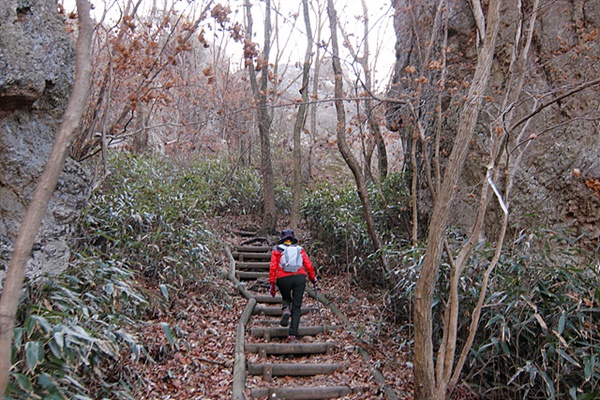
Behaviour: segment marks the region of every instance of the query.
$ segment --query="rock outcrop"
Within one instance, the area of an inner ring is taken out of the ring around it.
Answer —
[[[19,227],[37,181],[43,170],[62,116],[66,108],[72,84],[74,61],[74,45],[66,30],[64,17],[59,14],[55,0],[5,0],[0,3],[0,282],[4,276]],[[88,174],[80,165],[72,160],[68,160],[40,229],[28,268],[28,277],[38,276],[43,272],[59,271],[65,268],[70,256],[67,239],[73,221],[84,204],[89,184]]]
[[[531,118],[520,145],[511,147],[513,157],[518,153],[514,147],[527,146],[515,176],[510,203],[512,226],[573,227],[596,238],[600,238],[600,138],[598,120],[600,105],[600,85],[596,85],[554,103]],[[395,3],[395,26],[397,37],[397,62],[390,96],[412,101],[419,99],[418,107],[429,136],[435,137],[437,107],[444,112],[441,147],[442,159],[449,154],[460,113],[460,106],[472,77],[476,60],[478,38],[476,25],[468,0],[451,0],[447,1],[448,55],[445,89],[438,104],[437,87],[441,75],[441,36],[437,37],[429,65],[422,65],[422,57],[430,41],[432,25],[437,1],[425,1],[414,4],[400,0]],[[600,2],[593,0],[570,0],[558,3],[540,2],[523,93],[512,109],[515,122],[529,113],[537,106],[567,93],[579,85],[600,78]],[[501,25],[489,87],[454,205],[452,224],[467,231],[474,221],[474,199],[484,178],[488,161],[490,136],[501,119],[500,109],[508,82],[509,69],[518,17],[516,3],[508,2],[504,6]],[[412,134],[408,132],[411,116],[406,106],[395,105],[388,111],[388,124],[410,142]],[[431,209],[429,191],[423,183],[419,200],[424,222]],[[492,211],[487,224],[487,235],[493,238],[499,216]],[[524,30],[532,13],[533,2],[528,0],[524,4]],[[420,76],[429,76],[428,81],[417,82]],[[520,131],[522,125],[512,133],[512,140]]]

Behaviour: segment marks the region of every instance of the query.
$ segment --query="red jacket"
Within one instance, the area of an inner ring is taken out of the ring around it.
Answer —
[[[315,271],[313,266],[311,262],[304,249],[301,250],[301,254],[303,261],[303,266],[296,272],[287,272],[282,269],[280,262],[282,256],[282,252],[276,247],[272,250],[270,265],[270,284],[274,284],[277,279],[288,276],[298,274],[308,275],[309,281],[314,281],[315,277]]]

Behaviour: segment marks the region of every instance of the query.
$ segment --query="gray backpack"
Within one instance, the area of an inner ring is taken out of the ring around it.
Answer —
[[[282,256],[280,261],[280,265],[283,270],[287,272],[297,272],[303,265],[303,261],[301,253],[302,247],[296,245],[280,246],[277,246],[278,250],[282,252]]]

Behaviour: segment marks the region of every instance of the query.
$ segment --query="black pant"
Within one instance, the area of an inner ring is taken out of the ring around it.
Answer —
[[[306,284],[306,276],[303,274],[296,274],[281,278],[276,281],[282,296],[282,307],[291,309],[291,322],[289,330],[289,336],[296,336],[298,332],[298,328],[300,320],[302,302]]]

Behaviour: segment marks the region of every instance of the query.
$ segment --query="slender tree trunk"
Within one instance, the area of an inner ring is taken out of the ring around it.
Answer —
[[[378,123],[373,112],[373,97],[367,96],[364,101],[364,112],[367,117],[366,124],[370,133],[372,135],[363,152],[365,159],[364,168],[364,173],[366,181],[374,181],[371,169],[372,157],[375,146],[377,149],[379,181],[383,180],[387,176],[388,164],[387,151],[385,146],[385,142]],[[365,0],[361,0],[363,12],[363,31],[364,35],[362,56],[359,56],[360,49],[354,49],[350,44],[350,35],[341,28],[341,32],[344,39],[344,45],[350,52],[354,60],[360,64],[364,74],[364,81],[360,82],[363,88],[367,93],[372,94],[372,71],[370,65],[370,59],[369,34],[370,30],[368,8]],[[357,82],[355,89],[358,93],[359,89],[358,83],[360,79],[357,75]],[[357,101],[357,113],[361,113],[360,106],[360,102]]]
[[[317,16],[316,37],[315,43],[317,43],[314,61],[314,67],[311,94],[313,99],[319,99],[319,82],[321,62],[321,34],[324,22],[323,23],[321,4],[320,0],[316,2],[317,9],[314,10]],[[308,179],[312,178],[314,144],[317,142],[317,102],[313,102],[310,107],[310,133],[312,141],[309,151],[308,158]]]
[[[302,176],[301,133],[304,127],[306,119],[308,105],[307,104],[309,96],[309,81],[311,64],[313,40],[308,4],[307,0],[302,0],[303,12],[307,35],[307,45],[303,67],[302,84],[300,91],[302,97],[302,101],[298,108],[298,112],[295,123],[293,132],[294,154],[294,171],[293,194],[291,216],[290,224],[293,229],[297,229],[298,225],[300,211],[301,197],[303,189]]]
[[[451,321],[451,328],[448,343],[446,347],[444,374],[446,379],[452,374],[448,384],[449,395],[458,382],[462,369],[466,361],[475,337],[484,302],[490,275],[497,264],[500,256],[508,223],[508,204],[513,177],[513,173],[520,164],[520,157],[526,149],[522,148],[516,152],[512,167],[508,158],[506,162],[504,194],[502,199],[494,186],[494,191],[504,212],[499,236],[496,240],[496,250],[493,258],[484,275],[477,304],[472,313],[468,336],[453,371],[450,362],[454,360],[454,352],[456,347],[459,312],[458,295],[459,279],[465,267],[467,258],[475,245],[475,240],[469,239],[459,253],[453,273],[451,284],[452,297],[449,303],[448,314]],[[510,67],[508,72],[509,82],[502,107],[505,125],[510,125],[514,116],[511,107],[520,97],[527,74],[526,66],[531,45],[539,7],[539,0],[534,0],[533,9],[528,26],[527,34],[523,31],[524,23],[522,19],[515,25],[517,26]],[[494,182],[498,181],[500,174],[500,169],[495,160],[499,160],[502,150],[506,149],[506,134],[498,138],[495,129],[490,129],[490,139],[493,144],[491,154],[491,163],[488,167],[486,183],[482,189],[479,211],[470,238],[476,238],[480,235]],[[523,5],[519,0],[516,5],[520,11],[517,15],[524,16]],[[526,133],[523,131],[520,136]]]
[[[369,200],[365,181],[360,169],[360,167],[347,143],[346,136],[346,128],[345,111],[343,101],[343,89],[342,85],[343,73],[341,66],[339,55],[339,48],[337,40],[337,14],[332,0],[328,0],[327,5],[327,10],[331,32],[333,69],[335,77],[334,87],[335,95],[335,103],[337,119],[337,125],[336,129],[338,146],[339,151],[352,172],[357,186],[357,190],[363,206],[363,210],[368,232],[371,238],[374,249],[378,254],[387,279],[392,280],[395,278],[390,269],[386,258],[382,249],[382,245],[373,216],[371,205]]]
[[[415,291],[415,306],[414,310],[415,340],[414,350],[415,358],[415,400],[445,399],[447,385],[439,386],[435,378],[432,335],[432,313],[433,293],[437,279],[446,229],[452,202],[458,180],[464,164],[479,112],[490,74],[499,24],[499,12],[501,0],[491,0],[488,9],[488,25],[480,52],[474,77],[462,112],[456,137],[447,165],[440,191],[436,197],[429,228],[426,253],[423,262],[420,276]]]
[[[413,127],[407,127],[408,135],[410,139],[411,146],[410,153],[411,179],[411,201],[412,223],[412,239],[413,247],[417,247],[418,243],[418,193],[417,189],[418,181],[418,176],[417,171],[418,171],[416,154],[417,150],[417,138],[416,134],[413,134]]]
[[[93,29],[93,24],[89,15],[90,5],[87,0],[77,0],[77,6],[79,18],[79,31],[76,49],[75,70],[75,79],[72,93],[47,163],[45,168],[34,191],[32,199],[28,207],[18,235],[5,279],[0,301],[0,395],[6,392],[11,364],[11,345],[20,291],[22,286],[27,262],[30,258],[33,245],[48,203],[57,184],[59,176],[62,171],[70,146],[84,110],[89,90],[91,78],[91,53]]]
[[[388,170],[388,160],[385,142],[378,123],[373,113],[372,99],[369,96],[365,101],[365,110],[369,128],[374,137],[377,149],[379,179],[382,180],[386,178]],[[368,39],[370,30],[367,4],[365,0],[361,0],[363,10],[364,26],[364,53],[360,61],[365,74],[365,85],[368,92],[372,92],[372,72],[369,63],[369,41]]]
[[[271,32],[270,13],[271,15],[271,4],[270,0],[265,0],[266,13],[265,17],[264,44],[264,48],[262,56],[257,61],[257,67],[261,70],[260,83],[257,80],[254,63],[248,63],[248,69],[251,84],[257,108],[257,115],[259,134],[261,142],[261,168],[263,183],[263,218],[261,228],[261,232],[267,234],[275,231],[277,221],[276,217],[274,187],[274,178],[270,150],[270,137],[271,117],[267,107],[267,97],[268,75],[269,66],[268,62],[270,50]],[[245,6],[247,23],[246,42],[250,44],[252,37],[252,28],[253,22],[252,18],[250,1],[246,0]]]

